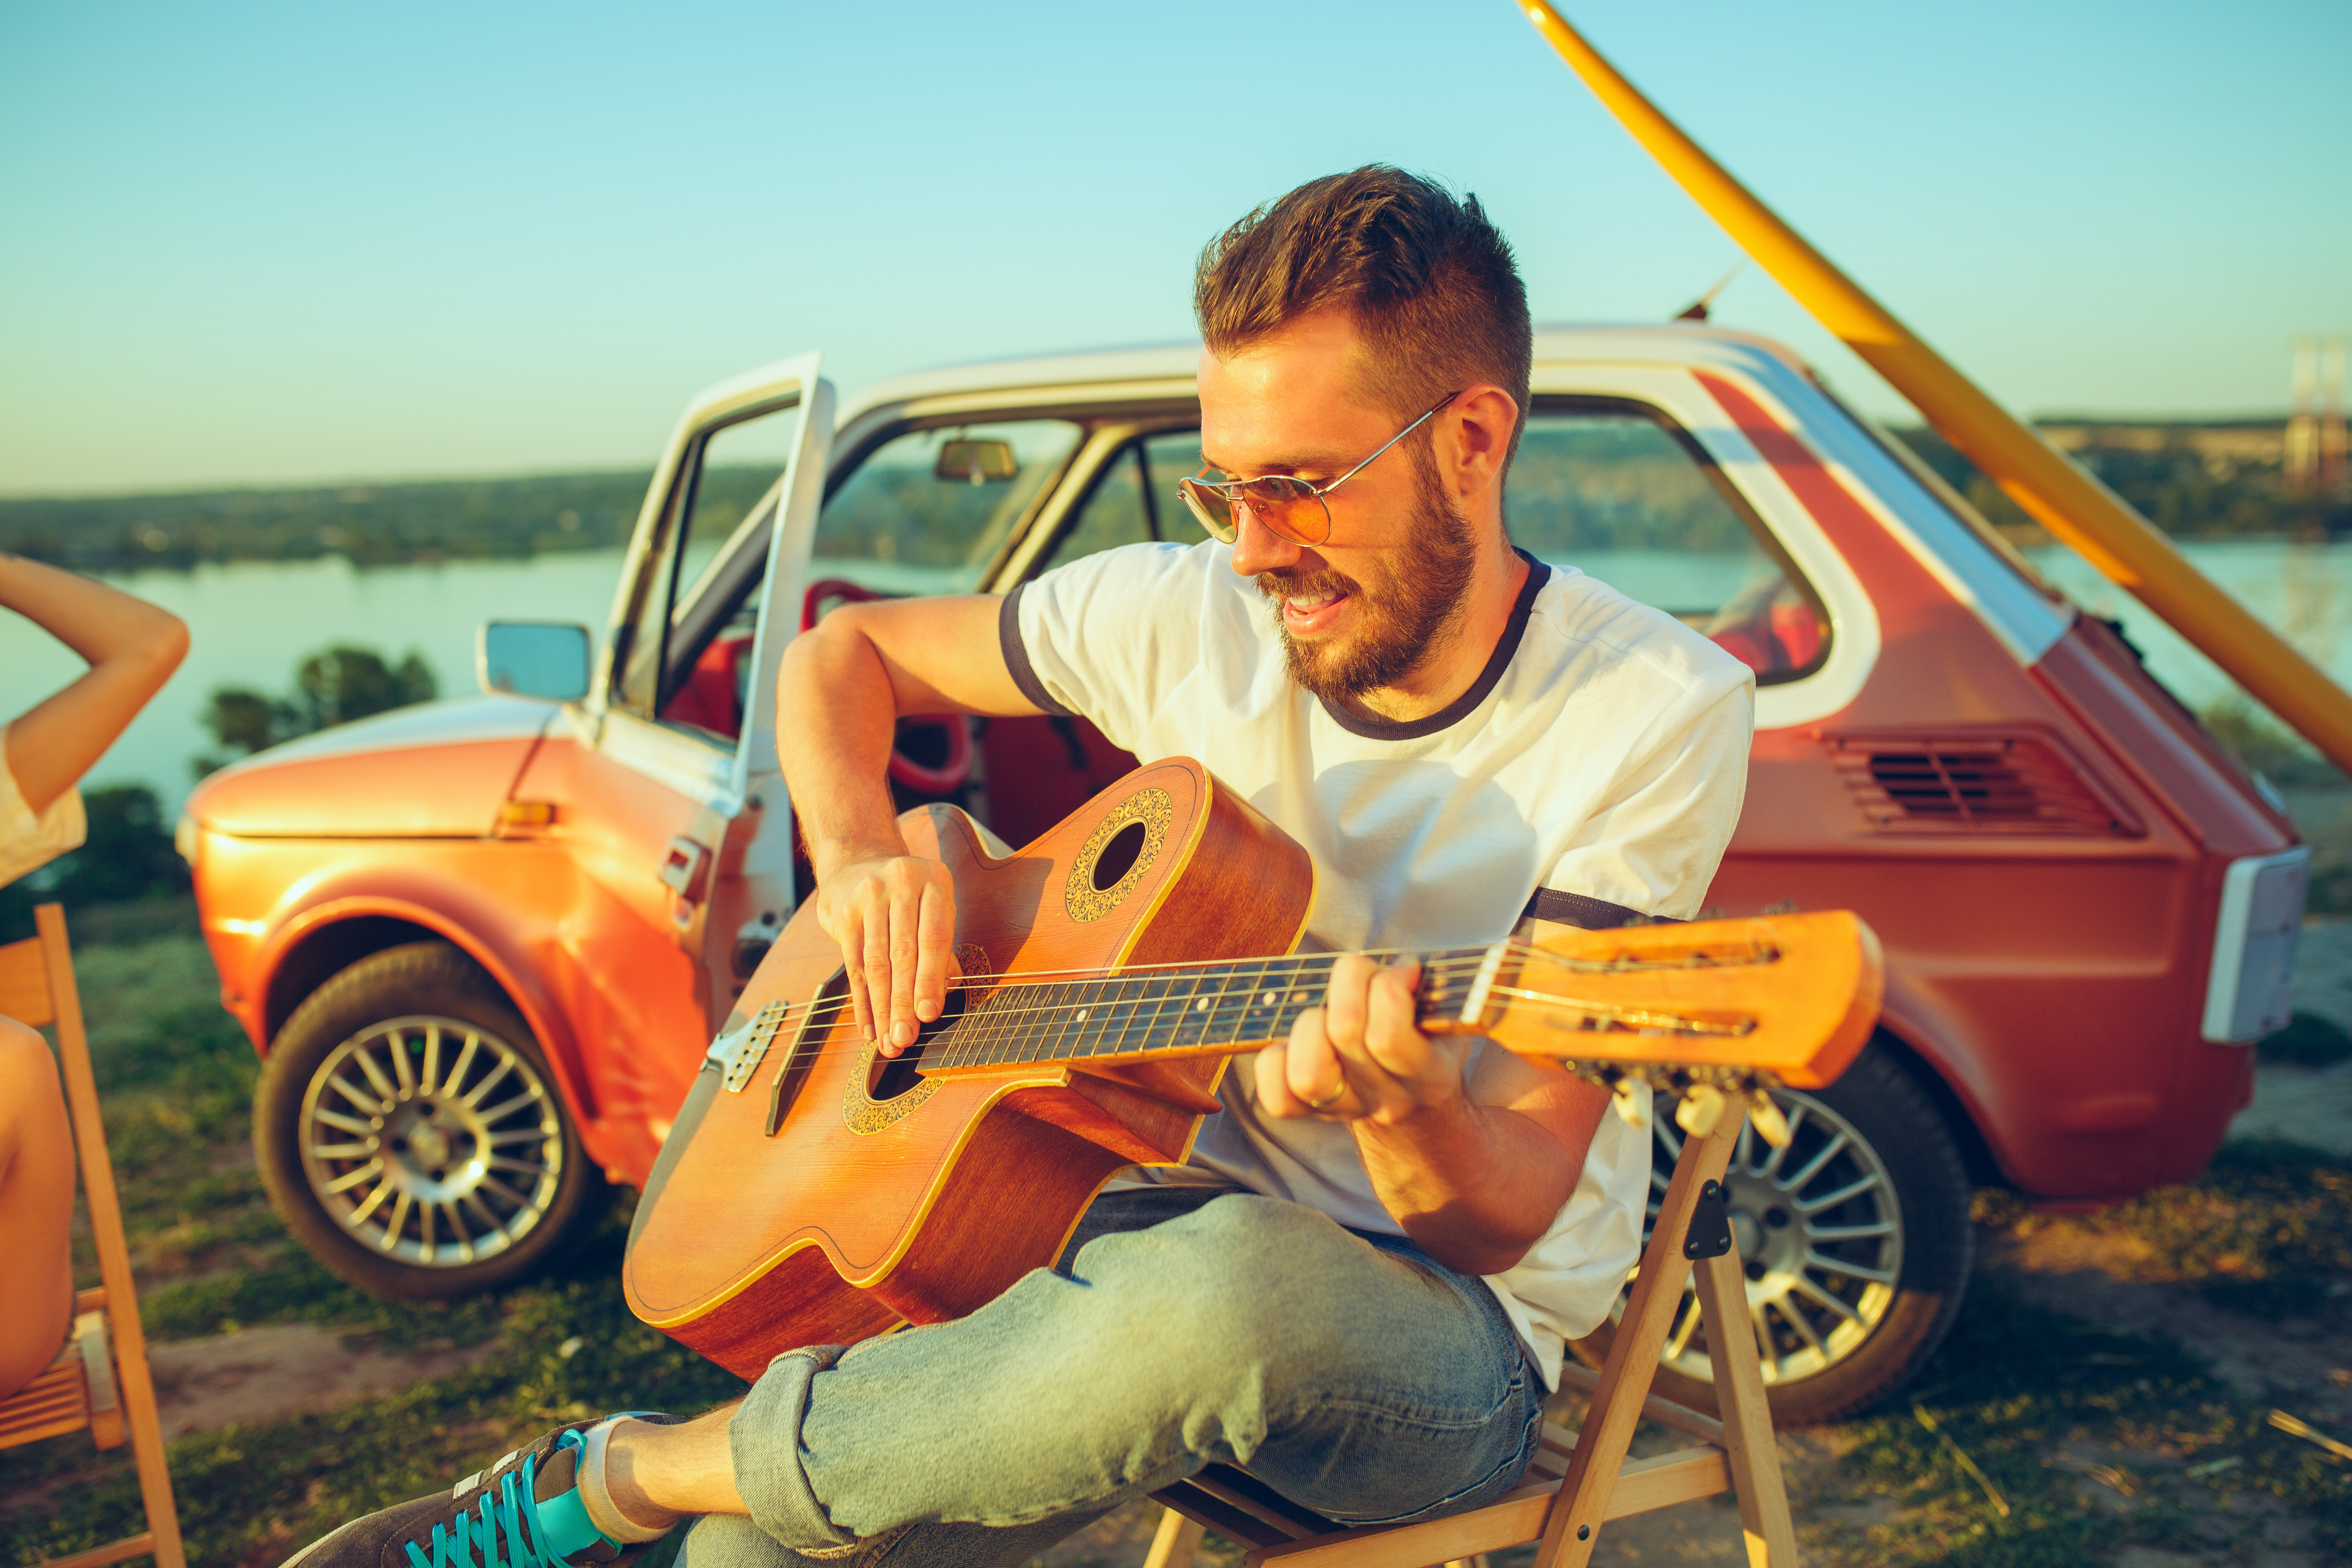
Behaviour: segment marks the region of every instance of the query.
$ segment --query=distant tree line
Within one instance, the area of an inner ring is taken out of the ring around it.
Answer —
[[[107,573],[244,561],[288,561],[341,554],[363,566],[527,557],[541,553],[608,548],[625,542],[634,527],[650,477],[639,472],[107,498],[0,500],[0,549],[84,572]]]
[[[2352,501],[2323,499],[2287,486],[2276,462],[2220,460],[2192,446],[2184,436],[2151,450],[2141,445],[2099,445],[2095,421],[2045,421],[2091,426],[2092,444],[2070,454],[2151,522],[2171,536],[2186,539],[2340,537],[2352,531]],[[1991,522],[2007,530],[2034,531],[2039,526],[1939,434],[1925,427],[1897,429],[1896,435]]]
[[[115,573],[209,563],[299,560],[341,553],[362,567],[525,556],[619,546],[633,529],[650,476],[631,472],[112,498],[0,500],[0,549],[88,572]],[[2180,425],[2181,438],[2150,451],[2144,444],[2100,446],[2095,420],[2049,421],[2092,426],[2092,444],[2074,455],[2158,526],[2180,538],[2340,536],[2352,531],[2352,501],[2323,501],[2287,488],[2275,463],[2217,462],[2186,438],[2198,426]],[[2032,521],[1941,437],[1922,427],[1896,434],[1997,525],[2030,530]],[[728,483],[749,506],[774,475],[717,470],[705,481]],[[910,513],[906,547],[920,554],[921,517]]]

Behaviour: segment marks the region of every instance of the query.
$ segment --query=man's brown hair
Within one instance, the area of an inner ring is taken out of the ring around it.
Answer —
[[[1475,195],[1456,196],[1431,181],[1381,163],[1306,183],[1240,220],[1204,248],[1195,272],[1195,314],[1208,349],[1222,357],[1244,350],[1301,315],[1330,307],[1346,310],[1368,341],[1373,396],[1402,422],[1418,415],[1449,392],[1482,382],[1500,385],[1517,400],[1522,429],[1528,414],[1532,332],[1525,290],[1507,240],[1487,219]]]

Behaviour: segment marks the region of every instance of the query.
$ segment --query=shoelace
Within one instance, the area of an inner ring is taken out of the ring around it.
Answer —
[[[405,1545],[411,1568],[567,1568],[561,1559],[544,1555],[541,1544],[545,1540],[533,1485],[537,1456],[533,1456],[501,1478],[495,1490],[486,1483],[481,1502],[457,1514],[454,1529],[436,1523],[430,1537],[430,1557],[413,1541]]]

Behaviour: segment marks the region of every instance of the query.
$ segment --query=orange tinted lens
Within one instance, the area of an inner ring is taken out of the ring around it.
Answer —
[[[1297,543],[1310,545],[1320,544],[1328,535],[1328,515],[1312,486],[1304,480],[1285,476],[1271,476],[1248,481],[1242,487],[1244,501],[1269,530]]]

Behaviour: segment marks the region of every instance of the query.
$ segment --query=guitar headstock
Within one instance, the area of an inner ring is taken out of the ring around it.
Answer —
[[[1748,1099],[1768,1137],[1778,1117],[1765,1093],[1773,1087],[1822,1088],[1834,1080],[1860,1052],[1876,1021],[1884,994],[1883,962],[1874,932],[1849,910],[1559,932],[1533,942],[1512,942],[1482,978],[1484,992],[1460,1023],[1519,1054],[1549,1060],[1627,1095],[1637,1087],[1684,1092],[1685,1120],[1711,1121],[1727,1100]]]

